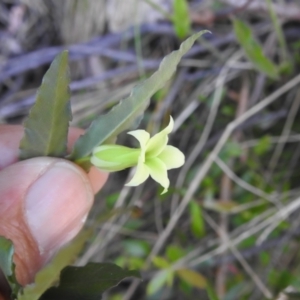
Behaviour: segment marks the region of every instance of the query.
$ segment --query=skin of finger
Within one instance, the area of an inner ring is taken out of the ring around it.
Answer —
[[[19,143],[23,136],[24,131],[22,126],[18,125],[0,125],[0,170],[5,168],[13,164],[18,161],[19,147]],[[36,256],[37,250],[35,243],[30,235],[26,232],[25,228],[20,222],[12,227],[16,232],[16,236],[20,235],[24,236],[27,241],[28,248],[27,246],[26,248],[30,256],[35,258],[35,263],[29,266],[30,268],[38,270],[43,263],[38,261]],[[108,174],[100,171],[96,168],[92,167],[89,173],[87,174],[91,184],[94,193],[98,192],[106,182]],[[69,132],[68,141],[68,151],[70,152],[71,149],[78,137],[84,133],[84,131],[80,129],[76,128],[70,128]],[[9,219],[18,219],[18,216],[21,214],[19,210],[14,210],[16,214]],[[18,261],[18,257],[15,259]],[[25,232],[22,231],[24,228]],[[1,220],[4,221],[4,218]],[[19,229],[23,229],[19,231]],[[1,294],[0,299],[1,300]]]
[[[18,160],[20,139],[21,140],[24,132],[23,127],[19,125],[1,125],[0,128],[0,170],[14,163]]]
[[[24,214],[22,202],[27,189],[29,189],[31,183],[36,180],[37,174],[42,170],[36,170],[30,174],[24,174],[21,167],[16,173],[14,165],[10,167],[8,167],[1,171],[3,177],[14,177],[15,182],[19,181],[22,186],[16,189],[8,188],[0,184],[1,201],[0,220],[0,235],[5,237],[13,241],[15,250],[14,259],[16,266],[16,270],[18,273],[18,280],[20,283],[27,284],[33,277],[35,272],[42,266],[42,262],[37,245],[27,227],[27,225],[24,219]],[[26,259],[22,259],[23,256]]]
[[[24,128],[20,125],[0,125],[0,170],[18,161],[19,149],[19,145],[24,133]],[[89,172],[88,177],[91,183],[94,193],[97,193],[102,187],[107,180],[108,174],[100,171],[96,168],[92,167]],[[84,130],[77,128],[71,127],[69,131],[68,140],[68,152],[70,152],[77,139],[84,133]]]
[[[49,249],[39,249],[37,242],[31,233],[26,219],[25,202],[25,198],[32,185],[45,171],[45,163],[41,168],[41,164],[34,162],[42,159],[47,163],[46,168],[51,168],[53,164],[60,160],[51,158],[34,158],[29,160],[16,163],[2,170],[0,174],[0,235],[12,240],[15,249],[14,260],[16,267],[16,276],[21,285],[25,285],[32,282],[35,274],[49,259],[53,254],[52,243]],[[49,226],[55,225],[62,218],[70,224],[64,233],[59,232],[58,237],[61,241],[55,246],[59,247],[66,237],[75,227],[77,232],[83,225],[83,217],[87,214],[91,207],[92,203],[92,198],[87,203],[86,198],[83,193],[85,189],[82,181],[71,175],[66,177],[64,173],[56,179],[57,185],[61,184],[69,187],[66,191],[68,197],[64,197],[65,201],[60,206],[60,210],[53,221]],[[85,179],[87,175],[78,167],[74,165]],[[88,182],[87,178],[84,182]],[[54,181],[52,185],[56,185]],[[61,192],[64,192],[64,187]]]

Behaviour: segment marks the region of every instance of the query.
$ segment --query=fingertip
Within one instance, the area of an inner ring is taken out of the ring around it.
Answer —
[[[82,227],[93,202],[93,190],[87,174],[80,168],[74,164],[65,160],[44,157],[42,158],[35,158],[16,163],[6,168],[0,172],[0,235],[4,236],[13,241],[15,248],[14,260],[16,265],[16,272],[18,280],[23,285],[31,282],[37,270],[64,244],[74,237]]]
[[[11,164],[15,163],[18,159],[19,149],[18,151],[20,141],[22,138],[24,132],[24,128],[20,125],[1,125],[0,128],[0,170],[6,167]]]
[[[103,172],[101,171],[97,168],[93,166],[90,170],[88,174],[88,177],[90,181],[92,188],[95,194],[100,191],[100,190],[106,182],[108,178],[108,173]]]
[[[68,138],[68,152],[72,152],[71,151],[75,143],[80,136],[84,134],[84,130],[79,128],[74,127],[70,127],[69,129]]]
[[[0,170],[18,161],[19,153],[19,148],[20,142],[24,134],[24,127],[20,125],[7,125],[3,124],[5,125],[0,125]],[[70,152],[76,141],[83,133],[84,135],[84,130],[78,128],[70,127],[68,135],[68,144],[67,151]]]

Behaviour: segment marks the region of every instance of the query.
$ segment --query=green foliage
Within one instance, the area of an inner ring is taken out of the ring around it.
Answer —
[[[185,253],[180,247],[171,244],[167,246],[166,253],[167,258],[171,261],[169,262],[174,262],[178,260],[184,256],[185,254]]]
[[[115,263],[119,266],[123,268],[136,269],[142,269],[142,268],[144,265],[144,259],[139,257],[135,257],[119,256],[115,261]]]
[[[166,98],[170,90],[170,85],[172,82],[172,80],[170,80],[170,81],[166,83],[166,84],[163,88],[159,90],[153,95],[152,100],[158,103],[159,104]]]
[[[2,271],[11,288],[14,295],[18,294],[17,293],[20,288],[20,286],[16,280],[14,271],[15,267],[13,261],[14,248],[12,242],[9,240],[5,238],[0,236],[0,268]]]
[[[91,233],[86,231],[81,233],[68,245],[60,250],[52,260],[49,264],[36,274],[34,284],[29,285],[25,287],[22,293],[19,293],[18,300],[37,300],[54,282],[56,282],[62,269],[74,261],[82,249],[86,241]],[[59,297],[55,299],[60,299]]]
[[[163,270],[156,274],[156,276],[152,278],[147,287],[147,292],[150,296],[155,293],[165,285],[168,284],[170,287],[173,283],[174,275],[177,275],[178,278],[185,283],[183,286],[186,284],[192,287],[202,289],[206,289],[206,279],[199,273],[193,270],[187,269],[180,269],[174,271],[170,262],[164,258],[159,256],[157,256],[152,259],[153,264],[158,268]],[[167,249],[167,256],[169,257],[170,261],[174,262],[179,259],[184,255],[183,251],[178,247],[170,245]]]
[[[235,282],[231,288],[229,288],[224,298],[224,300],[239,299],[241,299],[242,295],[246,293],[247,293],[253,289],[253,285],[248,281],[244,279],[243,281],[239,282]]]
[[[207,282],[205,277],[199,273],[193,270],[189,269],[179,269],[181,270],[177,270],[176,273],[180,279],[184,280],[185,281],[190,284],[190,285],[199,289],[205,289],[207,286]]]
[[[130,220],[129,220],[125,223],[123,227],[130,230],[136,230],[140,228],[143,224],[144,222],[142,220],[138,219],[132,219]]]
[[[226,106],[223,106],[221,110],[222,114],[229,117],[233,117],[235,113],[235,108],[233,106],[229,105],[224,105]]]
[[[217,295],[214,289],[211,285],[211,284],[207,282],[206,289],[207,294],[209,298],[209,300],[220,300]]]
[[[187,0],[174,0],[173,5],[173,16],[172,18],[175,32],[179,39],[182,39],[188,36],[188,35],[191,31],[191,21],[190,19],[189,8]]]
[[[263,136],[259,141],[257,145],[255,145],[254,150],[254,151],[257,155],[261,155],[264,154],[270,149],[271,145],[271,140],[270,136]]]
[[[281,290],[285,289],[293,280],[294,279],[294,275],[288,270],[284,270],[272,269],[268,275],[269,275],[268,281],[271,286],[276,287],[276,289]]]
[[[226,161],[231,158],[236,157],[240,157],[242,153],[242,149],[239,143],[232,141],[228,141],[230,142],[227,142],[222,151],[220,155],[221,158]]]
[[[70,78],[68,64],[68,52],[64,51],[56,57],[44,77],[41,85],[37,93],[36,101],[27,118],[24,124],[25,133],[20,145],[20,159],[26,159],[41,156],[65,157],[67,148],[67,141],[69,122],[72,118],[69,99],[70,98],[69,87]]]
[[[132,271],[124,270],[114,264],[108,263],[90,263],[83,267],[66,267],[61,273],[59,286],[50,288],[41,296],[40,300],[51,300],[55,299],[74,300],[100,300],[104,291],[119,284],[119,282],[128,277],[133,277],[140,278],[138,271]]]
[[[145,241],[139,240],[132,240],[128,239],[123,242],[126,253],[127,253],[130,255],[137,257],[144,257],[149,253],[151,249],[149,243]]]
[[[195,201],[191,201],[189,205],[190,218],[191,228],[192,232],[196,238],[201,238],[205,233],[205,227],[202,213],[202,209],[200,205],[196,202]]]
[[[278,79],[279,75],[278,69],[276,65],[264,55],[263,50],[260,44],[256,41],[250,28],[247,24],[240,20],[234,18],[233,23],[236,38],[243,48],[248,58],[254,65],[258,70],[264,73],[271,78]]]
[[[106,200],[106,207],[109,209],[113,209],[114,206],[118,199],[119,195],[119,193],[114,193],[109,195],[108,195],[105,200]]]
[[[266,0],[267,6],[268,9],[271,17],[277,38],[279,42],[283,63],[288,66],[287,67],[291,69],[292,66],[288,60],[288,54],[287,47],[284,35],[282,28],[281,23],[274,8],[271,0]]]
[[[187,295],[191,295],[193,289],[191,285],[186,282],[187,281],[180,280],[179,283],[179,287],[181,291]]]
[[[170,264],[167,260],[162,257],[156,256],[157,257],[153,257],[152,260],[153,263],[157,268],[164,269],[168,268],[170,265]]]
[[[260,261],[263,266],[267,266],[270,262],[271,258],[269,253],[266,251],[262,251],[259,255]]]
[[[159,291],[166,283],[171,281],[173,278],[173,271],[169,269],[165,269],[161,271],[155,276],[154,276],[148,284],[147,287],[147,293],[148,295],[152,295]]]
[[[133,90],[130,96],[122,101],[119,105],[115,106],[111,111],[95,120],[87,130],[85,134],[80,137],[75,144],[69,159],[77,161],[80,163],[80,159],[89,156],[95,147],[115,138],[119,133],[129,128],[136,119],[137,118],[142,115],[149,103],[149,99],[169,80],[176,70],[178,64],[183,55],[190,49],[195,41],[202,35],[207,32],[205,30],[193,35],[181,44],[180,49],[176,51],[174,51],[163,59],[158,70],[149,78],[137,85]]]
[[[255,236],[251,236],[245,239],[240,243],[240,247],[241,249],[246,248],[250,248],[254,246],[256,242],[256,238]]]

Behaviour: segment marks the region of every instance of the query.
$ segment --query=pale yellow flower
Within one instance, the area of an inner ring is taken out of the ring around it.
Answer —
[[[140,149],[133,149],[128,147],[117,145],[103,145],[95,148],[91,160],[92,164],[102,170],[110,172],[118,171],[133,166],[137,166],[136,171],[133,177],[125,186],[136,186],[142,183],[150,176],[156,181],[164,187],[163,193],[167,192],[168,188],[170,184],[167,172],[168,170],[181,167],[184,163],[185,159],[183,153],[175,147],[168,145],[168,135],[173,129],[174,122],[171,116],[169,125],[163,130],[150,138],[150,134],[144,130],[135,130],[127,133],[133,136],[140,142]]]

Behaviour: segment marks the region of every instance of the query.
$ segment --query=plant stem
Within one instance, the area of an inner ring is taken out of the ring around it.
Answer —
[[[275,12],[272,2],[272,0],[266,0],[267,5],[271,18],[274,28],[280,47],[281,51],[282,61],[288,61],[288,55],[286,43],[281,26],[281,25]]]

